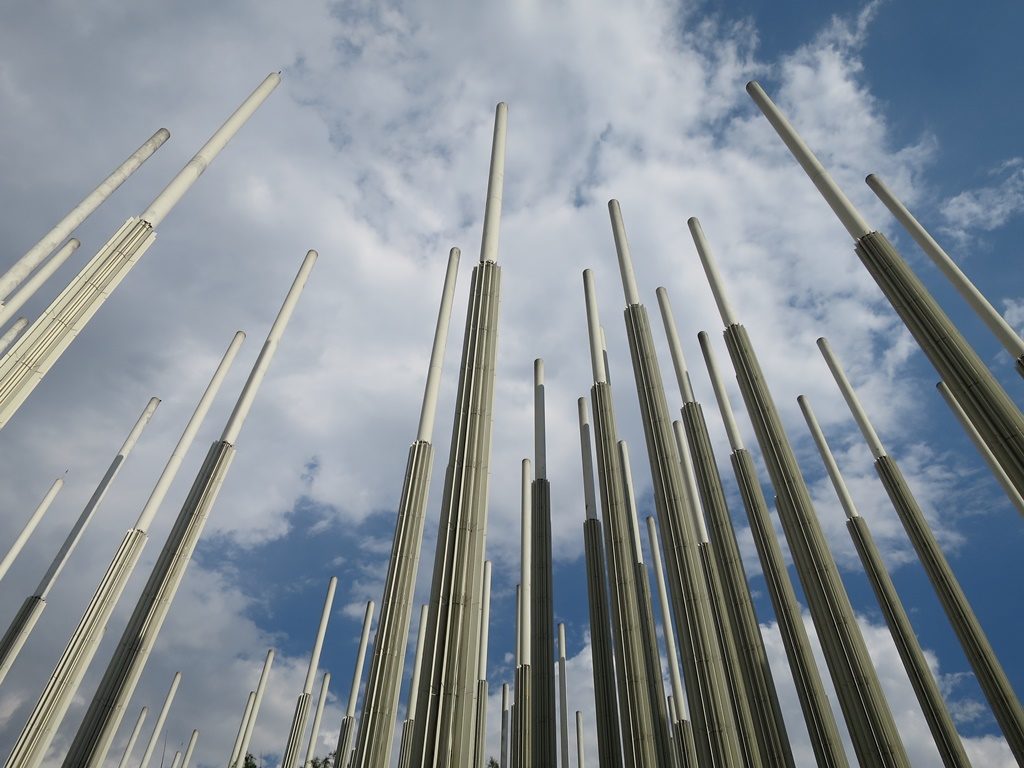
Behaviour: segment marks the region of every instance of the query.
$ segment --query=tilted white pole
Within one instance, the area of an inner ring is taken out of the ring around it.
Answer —
[[[264,377],[281,338],[318,256],[317,250],[309,250],[306,255],[272,326],[262,349],[231,415],[220,440],[233,445],[236,441],[243,422],[252,406],[257,391]]]
[[[857,424],[875,459],[886,455],[886,451],[866,414],[841,365],[834,355],[826,338],[820,337],[816,342],[840,390],[852,413]]]
[[[585,756],[584,737],[582,713],[578,709],[575,713],[576,729],[577,757],[577,768],[585,768]]]
[[[583,273],[585,300],[593,377],[595,383],[607,382],[607,373],[603,350],[603,339],[597,305],[593,274],[590,269],[586,269]]]
[[[482,607],[481,611],[480,648],[478,656],[478,680],[487,680],[488,643],[489,639],[490,611],[492,564],[489,560],[484,562],[483,591]]]
[[[493,137],[484,216],[480,258],[481,262],[497,262],[502,202],[502,195],[504,174],[508,108],[506,103],[501,102],[496,107]]]
[[[729,442],[732,451],[742,450],[744,446],[725,386],[715,361],[715,356],[708,332],[700,331],[697,336],[706,362],[709,375],[720,410]]]
[[[827,472],[846,515],[849,520],[859,516],[856,508],[844,479],[841,474],[828,444],[806,396],[800,395],[797,399],[811,435],[826,468]]]
[[[663,630],[670,676],[674,700],[685,706],[686,699],[682,684],[671,612],[667,592],[660,545],[653,516],[647,516],[646,521],[651,555],[655,573],[661,611],[663,619]]]
[[[24,526],[7,553],[0,562],[0,581],[5,576],[11,565],[20,553],[25,544],[52,503],[57,494],[65,484],[62,477],[55,480]]]
[[[694,467],[692,458],[682,422],[676,419],[672,425],[683,471],[684,481],[683,489],[688,503],[693,511],[695,519],[692,523],[695,527],[700,543],[709,543],[709,538],[701,500],[694,473]]]
[[[520,665],[525,666],[531,664],[531,617],[532,595],[532,507],[531,486],[532,482],[531,461],[523,458],[521,468],[521,491],[522,495],[521,512],[521,571],[520,594]]]
[[[676,325],[666,289],[659,286],[656,290],[657,298],[670,350],[670,354],[678,384],[684,403],[696,402],[695,400]]]
[[[619,202],[613,199],[608,202],[610,218],[626,302],[628,306],[639,304],[640,299],[628,243],[626,236]]]
[[[724,326],[728,327],[737,323],[736,316],[725,292],[724,285],[716,262],[699,221],[696,217],[690,217],[687,222],[695,245]]]
[[[424,648],[424,644],[428,614],[428,605],[424,604],[421,608],[418,630],[412,677],[410,686],[409,701],[407,708],[407,720],[415,716]]]
[[[578,417],[581,443],[584,486],[585,512],[586,519],[597,519],[593,457],[593,453],[587,403],[585,396],[577,399],[578,411]]]
[[[0,338],[0,357],[4,352],[14,341],[28,325],[28,318],[23,316],[17,319]]]
[[[330,672],[325,672],[322,678],[321,690],[318,699],[303,766],[309,766],[314,756],[327,697],[328,690],[331,678]]]
[[[90,215],[139,167],[171,136],[166,128],[161,128],[116,169],[95,189],[80,202],[38,242],[16,261],[0,279],[0,300],[6,298],[25,278],[34,269]]]
[[[871,174],[866,177],[866,183],[900,223],[910,234],[924,252],[943,273],[1010,354],[1016,359],[1024,355],[1024,342],[1018,334],[962,271],[953,260],[909,211],[876,175]]]
[[[617,443],[621,469],[628,520],[632,534],[635,557],[635,562],[639,564],[643,563],[643,557],[637,515],[635,495],[627,444],[623,439]]]
[[[315,641],[302,691],[307,694],[311,694],[325,637],[337,584],[337,577],[331,577],[324,603]]]
[[[239,726],[229,759],[228,764],[229,768],[235,765],[238,759],[242,741],[244,737],[246,726],[250,717],[255,701],[255,691],[249,691]]]
[[[265,100],[281,81],[280,72],[271,73],[235,111],[186,165],[153,201],[140,218],[156,228],[190,188],[218,154]]]
[[[14,316],[18,311],[38,290],[52,275],[59,267],[63,265],[80,246],[80,240],[72,238],[38,270],[31,277],[8,301],[0,305],[0,325],[5,324],[9,318]]]
[[[561,766],[569,768],[568,707],[567,700],[566,655],[565,626],[561,621],[558,625],[558,661],[560,728],[560,744]]]
[[[537,358],[534,362],[534,435],[536,467],[535,472],[537,479],[546,479],[546,441],[544,367],[543,359]]]
[[[181,762],[182,754],[179,749],[178,751],[175,751],[170,768],[180,768]]]
[[[375,606],[374,601],[368,601],[365,611],[360,640],[346,712],[347,716],[355,717],[356,707],[369,637]]]
[[[944,382],[939,381],[937,387],[943,398],[969,436],[972,442],[985,461],[991,471],[1014,505],[1020,513],[1024,516],[1024,500],[1013,485],[1006,473],[963,410],[959,403]]]
[[[199,734],[198,729],[194,729],[192,733],[183,757],[181,768],[188,768],[192,757]]]
[[[239,749],[238,760],[244,760],[253,732],[271,668],[274,660],[275,653],[274,649],[269,649],[261,673],[257,687],[253,707],[245,724],[244,735]],[[235,768],[234,764],[228,768]]]
[[[457,276],[457,270],[461,253],[459,248],[453,247],[450,251],[447,265],[429,365],[416,441],[431,442],[435,419],[439,389]]]
[[[857,240],[870,232],[871,228],[837,185],[820,162],[803,141],[786,118],[767,95],[758,82],[749,81],[746,90],[773,127],[854,240]]]
[[[123,755],[118,765],[118,768],[127,768],[131,754],[140,733],[148,712],[148,707],[144,706],[141,710],[138,718],[129,738]]]
[[[157,720],[141,762],[139,768],[147,768],[154,752],[166,719],[168,712],[176,694],[181,678],[181,671],[175,673],[173,680]]]

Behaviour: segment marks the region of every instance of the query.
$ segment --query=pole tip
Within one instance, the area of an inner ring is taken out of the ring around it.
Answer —
[[[620,208],[619,200],[613,198],[608,201],[607,205],[610,211],[614,212]]]
[[[508,106],[506,102],[502,101],[497,103],[495,111],[497,116],[503,113],[507,114]]]
[[[701,231],[701,227],[699,219],[694,216],[687,219],[687,224],[692,234]]]
[[[875,173],[870,173],[865,177],[865,181],[868,186],[873,188],[877,184],[879,180]]]
[[[81,244],[81,243],[77,238],[71,237],[68,242],[67,245],[71,247],[72,250],[76,250]]]
[[[154,135],[154,138],[160,141],[161,144],[167,141],[171,137],[170,131],[166,128],[161,127]]]
[[[817,345],[820,350],[824,351],[829,348],[829,344],[826,337],[822,336],[817,339],[816,342]]]
[[[542,386],[544,383],[544,362],[542,358],[538,358],[534,360],[534,380],[535,386]]]
[[[751,96],[764,94],[764,89],[757,80],[752,80],[747,82],[745,89]]]

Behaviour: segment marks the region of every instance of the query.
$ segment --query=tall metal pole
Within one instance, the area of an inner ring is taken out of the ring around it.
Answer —
[[[479,609],[482,596],[488,484],[501,271],[497,263],[498,237],[504,169],[507,106],[500,102],[496,111],[480,262],[473,270],[449,462],[442,502],[431,586],[424,664],[414,728],[413,765],[434,768],[465,765],[472,759],[476,705],[476,666],[479,649]]]
[[[513,761],[516,768],[538,768],[545,763],[540,760],[535,750],[536,742],[532,733],[534,725],[533,709],[534,705],[532,685],[532,633],[531,629],[532,609],[532,492],[532,472],[530,459],[523,459],[521,466],[521,574],[519,592],[519,620],[518,625],[519,649],[515,683],[515,698],[517,725],[516,731],[520,747],[513,752]]]
[[[128,533],[117,552],[40,696],[5,765],[11,768],[34,768],[41,763],[95,653],[113,608],[140,553],[145,534],[135,535],[133,531]],[[95,510],[161,401],[155,397],[150,399],[87,505]],[[38,617],[44,598],[33,596],[23,606],[4,639],[3,657],[13,660]]]
[[[875,174],[868,174],[865,182],[899,222],[909,233],[920,247],[951,283],[1014,359],[1018,373],[1024,376],[1024,342],[1018,334],[962,271],[953,260],[901,202]]]
[[[1024,498],[1014,487],[1008,476],[971,422],[955,397],[944,382],[938,381],[937,388],[944,400],[970,438],[975,447],[980,454],[1000,485],[1020,514],[1024,515]]]
[[[611,615],[615,648],[623,761],[626,768],[636,768],[660,765],[662,754],[659,736],[660,704],[653,708],[651,691],[656,681],[649,679],[648,648],[645,640],[650,606],[641,607],[640,585],[636,583],[638,554],[625,493],[611,391],[607,376],[592,272],[585,270],[583,274],[593,377],[594,383],[591,390],[599,483],[605,527],[605,540],[612,607]]]
[[[92,191],[75,206],[70,212],[14,263],[0,279],[0,300],[4,299],[62,242],[80,225],[136,170],[170,137],[169,130],[162,128],[157,131]]]
[[[222,149],[280,82],[280,73],[273,73],[265,79],[157,197],[140,217],[131,217],[98,252],[12,347],[0,364],[0,429],[9,420],[45,375],[155,240],[155,229]]]
[[[155,750],[165,723],[167,715],[175,697],[181,678],[181,672],[176,672],[171,685],[159,714],[140,764],[140,768],[147,768]]]
[[[250,691],[247,696],[246,702],[243,713],[229,759],[228,764],[229,768],[235,766],[238,761],[241,748],[241,744],[244,737],[246,726],[252,713],[255,702],[256,695],[255,691]]]
[[[978,430],[1017,490],[1024,494],[1024,416],[918,278],[883,234],[873,231],[839,189],[820,163],[758,83],[753,81],[747,84],[747,91],[844,224],[856,244],[856,253]]]
[[[528,609],[531,613],[531,674],[533,755],[536,766],[555,765],[557,760],[555,713],[554,638],[552,575],[551,508],[550,484],[547,478],[544,379],[544,366],[542,358],[534,361],[534,427],[536,478],[532,484],[531,565],[532,596]]]
[[[858,513],[848,489],[807,399],[802,394],[797,400],[847,518],[847,527],[888,626],[945,768],[967,768],[971,765],[916,635],[865,520]]]
[[[558,623],[558,669],[559,691],[559,725],[561,765],[565,768],[569,768],[569,746],[568,723],[567,688],[566,671],[566,653],[565,628],[563,623]]]
[[[342,720],[335,755],[335,768],[346,768],[351,763],[351,747],[356,727],[356,708],[369,637],[375,605],[373,601],[369,601],[365,610],[359,646],[345,715]]]
[[[480,648],[479,652],[478,673],[477,710],[475,729],[475,751],[472,765],[478,768],[486,768],[487,706],[488,686],[487,673],[492,567],[491,561],[484,561],[484,589],[481,610]]]
[[[816,763],[820,768],[845,768],[848,764],[837,725],[816,664],[802,614],[775,531],[752,457],[743,444],[722,379],[718,371],[708,333],[701,331],[698,337],[732,451],[730,458],[776,618]]]
[[[609,600],[605,562],[605,545],[601,523],[597,516],[591,434],[586,399],[581,396],[578,400],[578,410],[582,456],[584,497],[585,501],[584,546],[587,574],[589,615],[591,636],[593,681],[595,694],[596,728],[599,763],[612,768],[623,765],[614,656],[611,631],[611,608]]]
[[[425,603],[421,608],[419,620],[413,672],[409,690],[409,699],[406,711],[406,718],[403,722],[400,738],[400,747],[398,763],[398,768],[411,768],[413,728],[414,724],[413,715],[416,709],[423,650],[424,644],[424,635],[426,630],[428,614],[428,607]]]
[[[287,741],[282,755],[281,768],[295,768],[298,757],[299,743],[304,732],[308,717],[312,688],[319,661],[321,651],[329,620],[337,583],[337,577],[331,577],[329,583],[303,688],[297,701]]]
[[[724,622],[735,644],[737,672],[749,713],[737,713],[737,724],[750,722],[756,742],[756,752],[767,765],[794,766],[793,757],[749,586],[702,407],[694,396],[667,292],[664,288],[658,287],[657,297],[683,402],[681,413],[701,504],[710,526],[710,543],[717,579],[722,586],[725,606]]]
[[[65,768],[84,766],[100,768],[109,749],[131,697],[148,660],[233,461],[239,434],[317,258],[316,251],[308,251],[277,315],[219,440],[211,445],[158,558],[64,762]],[[225,357],[228,365],[245,335],[237,332]]]
[[[80,246],[80,241],[72,237],[64,246],[45,262],[43,266],[34,273],[16,293],[8,297],[7,301],[0,305],[0,326],[5,325],[24,305],[54,273],[59,267],[63,265]]]
[[[309,768],[314,755],[318,740],[320,727],[326,703],[327,695],[331,677],[330,672],[325,672],[322,678],[322,682],[320,692],[318,698],[305,758],[302,764],[304,768]]]
[[[25,524],[8,551],[0,561],[0,581],[5,576],[11,565],[17,557],[47,511],[64,484],[63,477],[59,477],[52,484]]]
[[[691,716],[699,755],[708,766],[737,764],[740,759],[740,739],[734,711],[730,706],[723,652],[716,640],[712,617],[709,612],[710,593],[702,575],[693,521],[696,511],[683,505],[684,494],[679,455],[673,439],[665,393],[646,308],[640,301],[631,255],[618,202],[612,199],[608,205],[626,305],[624,315],[651,469],[656,511],[666,543],[667,572],[675,619],[684,630],[681,634],[683,671],[690,691]],[[664,711],[664,698],[658,697],[657,710]]]
[[[131,733],[122,757],[117,768],[127,768],[129,764],[129,760],[132,752],[148,713],[148,707],[143,706],[141,710],[135,725]]]
[[[402,682],[418,566],[420,555],[433,459],[432,439],[442,367],[444,358],[460,255],[459,248],[452,248],[449,255],[433,343],[416,441],[410,447],[389,562],[357,739],[353,764],[359,768],[385,768],[390,765],[400,690]]]
[[[260,708],[275,654],[274,649],[269,649],[267,653],[256,690],[252,709],[245,721],[243,735],[234,763],[229,764],[229,768],[237,768],[244,762]]]
[[[509,768],[508,753],[509,706],[509,688],[507,683],[502,683],[501,713],[500,752],[499,768]]]
[[[181,768],[188,768],[192,757],[199,734],[198,729],[194,729],[191,735],[182,760]]]
[[[882,766],[909,766],[907,757],[848,598],[820,525],[804,480],[745,328],[737,322],[724,296],[720,278],[699,222],[693,217],[688,223],[726,327],[725,337],[745,402],[776,492],[779,515],[841,705],[858,758],[864,764]]]
[[[969,602],[940,548],[921,510],[897,464],[887,453],[873,428],[839,362],[824,338],[819,338],[818,345],[875,459],[874,466],[971,665],[1011,750],[1019,762],[1024,763],[1024,711]]]

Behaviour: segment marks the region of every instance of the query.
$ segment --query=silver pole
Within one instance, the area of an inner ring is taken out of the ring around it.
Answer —
[[[117,768],[127,768],[131,754],[140,733],[148,712],[148,707],[144,706],[141,710],[135,725],[131,733],[122,757]]]
[[[320,692],[318,698],[307,748],[305,759],[303,763],[304,768],[309,767],[313,758],[318,740],[320,727],[325,708],[328,690],[331,678],[330,672],[325,672],[322,678],[322,682]]]
[[[27,317],[19,317],[0,337],[0,358],[8,347],[16,340],[23,330],[27,327],[28,321]]]
[[[175,673],[173,680],[162,707],[140,764],[140,768],[147,768],[155,750],[169,710],[175,697],[181,678],[181,671]]]
[[[251,739],[260,708],[275,654],[274,649],[269,649],[267,653],[256,690],[256,694],[252,710],[245,724],[244,734],[237,758],[244,761]],[[230,768],[237,768],[233,764]]]
[[[63,476],[54,481],[43,498],[37,506],[6,554],[0,561],[0,581],[5,576],[11,565],[23,549],[25,544],[38,525],[42,518],[48,510],[54,499],[64,485]]]
[[[0,306],[0,326],[5,325],[9,318],[14,316],[21,308],[53,274],[59,267],[63,265],[80,246],[80,241],[72,237],[62,248],[43,264],[19,290]]]
[[[228,764],[229,768],[236,764],[238,760],[242,741],[244,737],[246,726],[251,715],[255,703],[256,691],[250,691],[247,696],[246,702],[243,713],[229,759]]]

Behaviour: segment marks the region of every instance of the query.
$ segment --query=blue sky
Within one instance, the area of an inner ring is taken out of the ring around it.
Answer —
[[[222,764],[267,646],[281,653],[253,745],[271,764],[283,745],[329,576],[340,582],[322,664],[335,678],[321,737],[324,753],[333,744],[348,689],[365,600],[379,600],[408,442],[413,438],[447,248],[460,244],[463,258],[435,438],[435,468],[418,588],[425,599],[453,404],[470,264],[476,262],[493,104],[510,104],[508,164],[501,255],[504,277],[488,552],[495,562],[490,661],[492,694],[511,678],[514,590],[518,572],[518,465],[532,450],[531,360],[543,355],[548,372],[549,472],[552,481],[556,617],[568,625],[571,706],[590,712],[580,469],[574,400],[590,387],[580,270],[595,268],[621,432],[630,443],[641,514],[652,512],[649,476],[622,322],[622,299],[604,202],[621,199],[643,298],[653,313],[655,286],[668,286],[697,392],[708,417],[770,652],[783,656],[727,461],[727,446],[695,338],[707,328],[724,363],[719,322],[684,224],[690,214],[701,217],[740,315],[753,337],[916,766],[936,759],[795,402],[797,394],[809,395],[863,515],[870,523],[978,765],[1013,765],[962,653],[871,469],[870,458],[812,342],[826,334],[845,364],[886,446],[906,472],[1018,693],[1024,690],[1019,620],[1004,587],[1022,582],[1022,523],[934,391],[935,375],[854,256],[848,238],[742,90],[747,79],[759,78],[872,223],[887,232],[1019,404],[1022,384],[1002,350],[862,184],[864,174],[878,172],[1018,329],[1024,324],[1024,277],[1014,263],[1024,230],[1019,87],[1024,63],[1012,40],[1024,17],[1020,4],[876,3],[757,2],[497,4],[300,4],[288,9],[238,1],[225,3],[53,5],[13,10],[0,33],[0,178],[0,233],[14,257],[121,158],[163,123],[173,138],[81,231],[80,265],[126,216],[137,212],[265,73],[283,67],[284,83],[162,227],[157,244],[0,437],[3,516],[0,541],[10,540],[53,477],[70,467],[68,486],[0,590],[0,617],[13,615],[149,395],[165,400],[55,594],[36,639],[0,690],[0,754],[8,751],[121,533],[137,511],[232,330],[244,326],[250,338],[198,442],[215,438],[303,252],[316,246],[322,257],[239,444],[238,457],[131,709],[157,702],[178,667],[185,673],[167,734],[180,742],[200,722],[199,766]],[[203,451],[197,449],[182,472],[83,692],[91,693]],[[680,405],[659,325],[654,324],[670,408]],[[73,707],[56,743],[67,743],[84,709]],[[748,446],[756,445],[733,386],[733,399]],[[799,755],[807,742],[795,717],[787,722]],[[772,666],[781,690],[787,669]],[[106,41],[125,39],[116,56]]]

